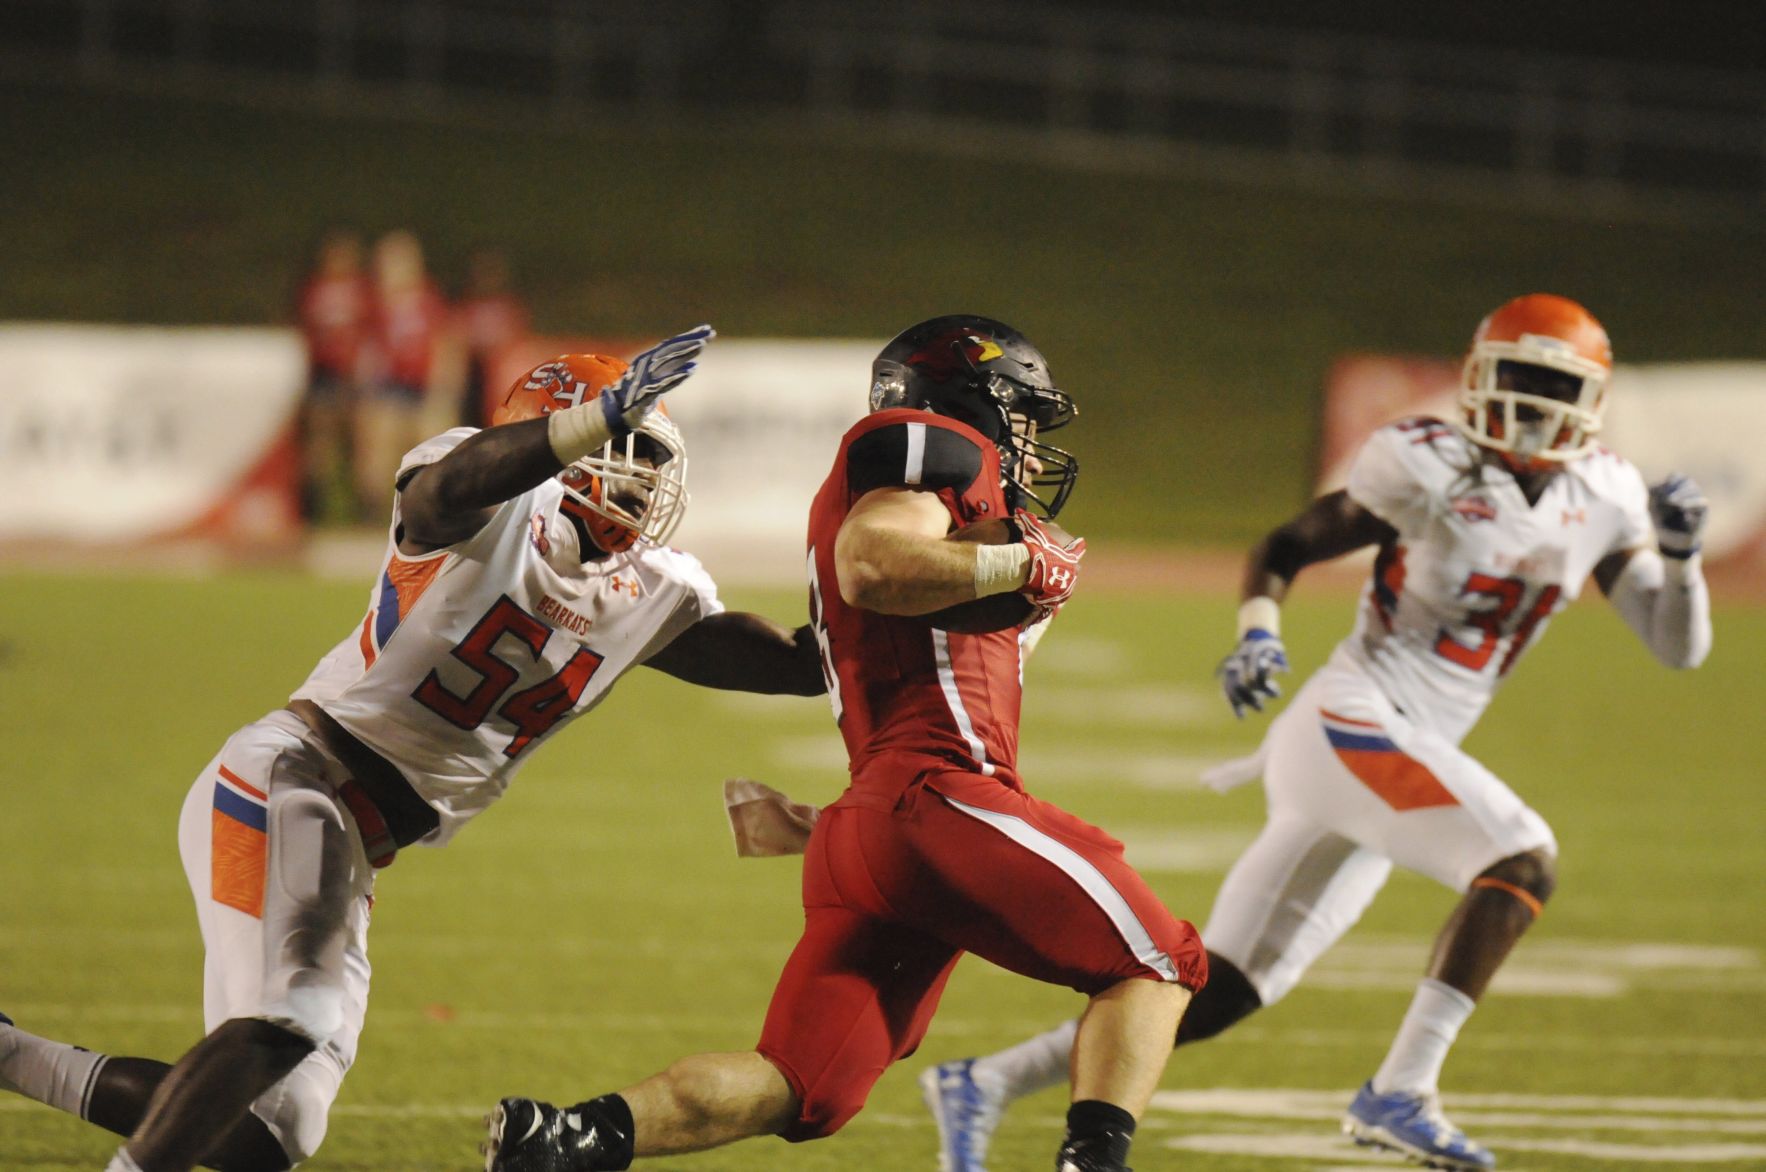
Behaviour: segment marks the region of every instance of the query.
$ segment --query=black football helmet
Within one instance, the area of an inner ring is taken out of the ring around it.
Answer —
[[[1052,519],[1063,507],[1076,482],[1079,464],[1072,454],[1037,440],[1036,434],[1054,430],[1070,422],[1078,412],[1070,396],[1053,385],[1044,356],[1020,333],[1004,323],[985,317],[958,314],[935,317],[907,328],[887,344],[874,361],[869,403],[871,411],[902,407],[926,410],[958,420],[977,430],[1000,450],[1002,484],[1009,508],[1025,507]],[[1032,433],[1014,422],[1015,416],[1035,426]],[[1027,467],[1031,458],[1041,465],[1033,474]]]

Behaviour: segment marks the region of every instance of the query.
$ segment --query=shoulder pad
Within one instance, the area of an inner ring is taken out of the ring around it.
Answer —
[[[1450,465],[1457,467],[1469,459],[1476,461],[1478,446],[1453,424],[1438,418],[1427,416],[1411,416],[1382,426],[1375,434],[1390,433],[1394,450],[1419,449],[1427,451]]]
[[[479,429],[468,427],[455,427],[416,445],[402,457],[395,479],[395,488],[402,491],[418,470],[438,462],[468,438],[477,433]]]
[[[1383,427],[1404,434],[1414,443],[1431,442],[1440,437],[1458,434],[1458,429],[1448,422],[1433,416],[1409,416],[1392,421]]]
[[[966,491],[977,478],[983,466],[983,453],[976,440],[956,429],[932,421],[933,417],[925,421],[892,422],[869,430],[853,439],[847,450],[847,476],[849,489],[855,497],[877,488],[903,486]]]

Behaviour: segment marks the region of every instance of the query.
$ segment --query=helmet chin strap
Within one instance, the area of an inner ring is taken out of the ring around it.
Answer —
[[[635,544],[635,538],[622,544],[615,541],[604,544],[596,526],[577,513],[567,511],[565,518],[571,526],[578,540],[579,561],[585,564],[601,561],[617,553],[623,552]],[[632,531],[622,529],[626,534]]]
[[[1552,471],[1561,466],[1557,463],[1541,459],[1535,455],[1518,451],[1500,451],[1496,453],[1510,470],[1518,474],[1529,474]]]
[[[1563,462],[1530,457],[1511,451],[1499,451],[1485,448],[1487,455],[1496,457],[1515,480],[1516,485],[1531,504],[1536,502],[1556,476],[1565,466]]]
[[[638,534],[635,528],[600,514],[571,499],[568,492],[560,505],[560,510],[571,523],[578,536],[582,562],[596,561],[611,555],[629,550],[637,542]],[[602,490],[599,476],[592,479],[590,493],[598,499]]]
[[[636,545],[637,535],[634,530],[605,518],[596,517],[592,520],[583,520],[583,526],[590,544],[600,557],[624,552]]]

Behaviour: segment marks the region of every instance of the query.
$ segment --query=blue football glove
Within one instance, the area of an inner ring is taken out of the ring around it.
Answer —
[[[669,338],[632,359],[625,373],[601,392],[599,399],[611,434],[616,438],[628,435],[643,423],[663,394],[687,379],[696,369],[695,359],[716,333],[711,326],[703,324]]]
[[[1287,671],[1289,666],[1284,647],[1278,636],[1260,628],[1252,628],[1242,636],[1236,649],[1222,661],[1216,672],[1226,698],[1231,705],[1235,716],[1242,719],[1246,708],[1263,711],[1263,697],[1280,697],[1280,690],[1270,678],[1274,673]]]
[[[1663,481],[1649,488],[1649,506],[1661,553],[1669,558],[1686,559],[1699,551],[1701,534],[1708,517],[1708,502],[1703,492],[1690,477],[1672,472]]]

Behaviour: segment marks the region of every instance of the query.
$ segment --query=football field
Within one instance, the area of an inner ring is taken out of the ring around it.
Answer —
[[[411,849],[381,876],[369,949],[376,969],[366,1035],[312,1170],[474,1169],[483,1113],[504,1093],[573,1101],[622,1086],[691,1051],[748,1049],[800,920],[795,859],[737,860],[721,810],[720,780],[749,775],[817,803],[838,794],[845,760],[825,700],[711,694],[641,669],[530,762],[507,798],[442,851]],[[1529,653],[1468,745],[1552,823],[1562,847],[1559,893],[1460,1037],[1443,1082],[1448,1112],[1514,1172],[1766,1168],[1766,810],[1761,794],[1766,607],[1720,604],[1710,662],[1690,674],[1662,670],[1591,589]],[[0,1008],[26,1029],[107,1052],[173,1059],[200,1036],[200,947],[176,848],[176,812],[190,781],[232,730],[276,706],[362,613],[366,586],[266,573],[190,578],[0,575]],[[1254,748],[1263,720],[1236,723],[1212,689],[1211,668],[1231,643],[1232,602],[1193,592],[1081,592],[1028,667],[1022,766],[1030,789],[1112,830],[1176,912],[1202,923],[1224,871],[1262,821],[1257,786],[1219,796],[1197,785],[1200,768]],[[1405,1166],[1340,1138],[1335,1120],[1378,1063],[1454,896],[1424,880],[1398,874],[1367,916],[1288,999],[1217,1040],[1177,1052],[1137,1139],[1134,1167],[1259,1172],[1343,1172]],[[792,1149],[772,1138],[642,1168],[896,1172],[935,1168],[935,1134],[913,1080],[925,1063],[1003,1046],[1078,1011],[1079,995],[1005,974],[971,958],[960,965],[921,1053],[884,1076],[864,1113],[833,1139]],[[84,1123],[0,1094],[0,1170],[100,1168],[117,1141]],[[1347,628],[1353,602],[1340,588],[1301,582],[1285,623],[1297,684]],[[1058,1139],[1065,1093],[1050,1091],[1017,1105],[994,1143],[996,1169],[1046,1169]],[[800,622],[798,592],[733,592],[725,601]]]

